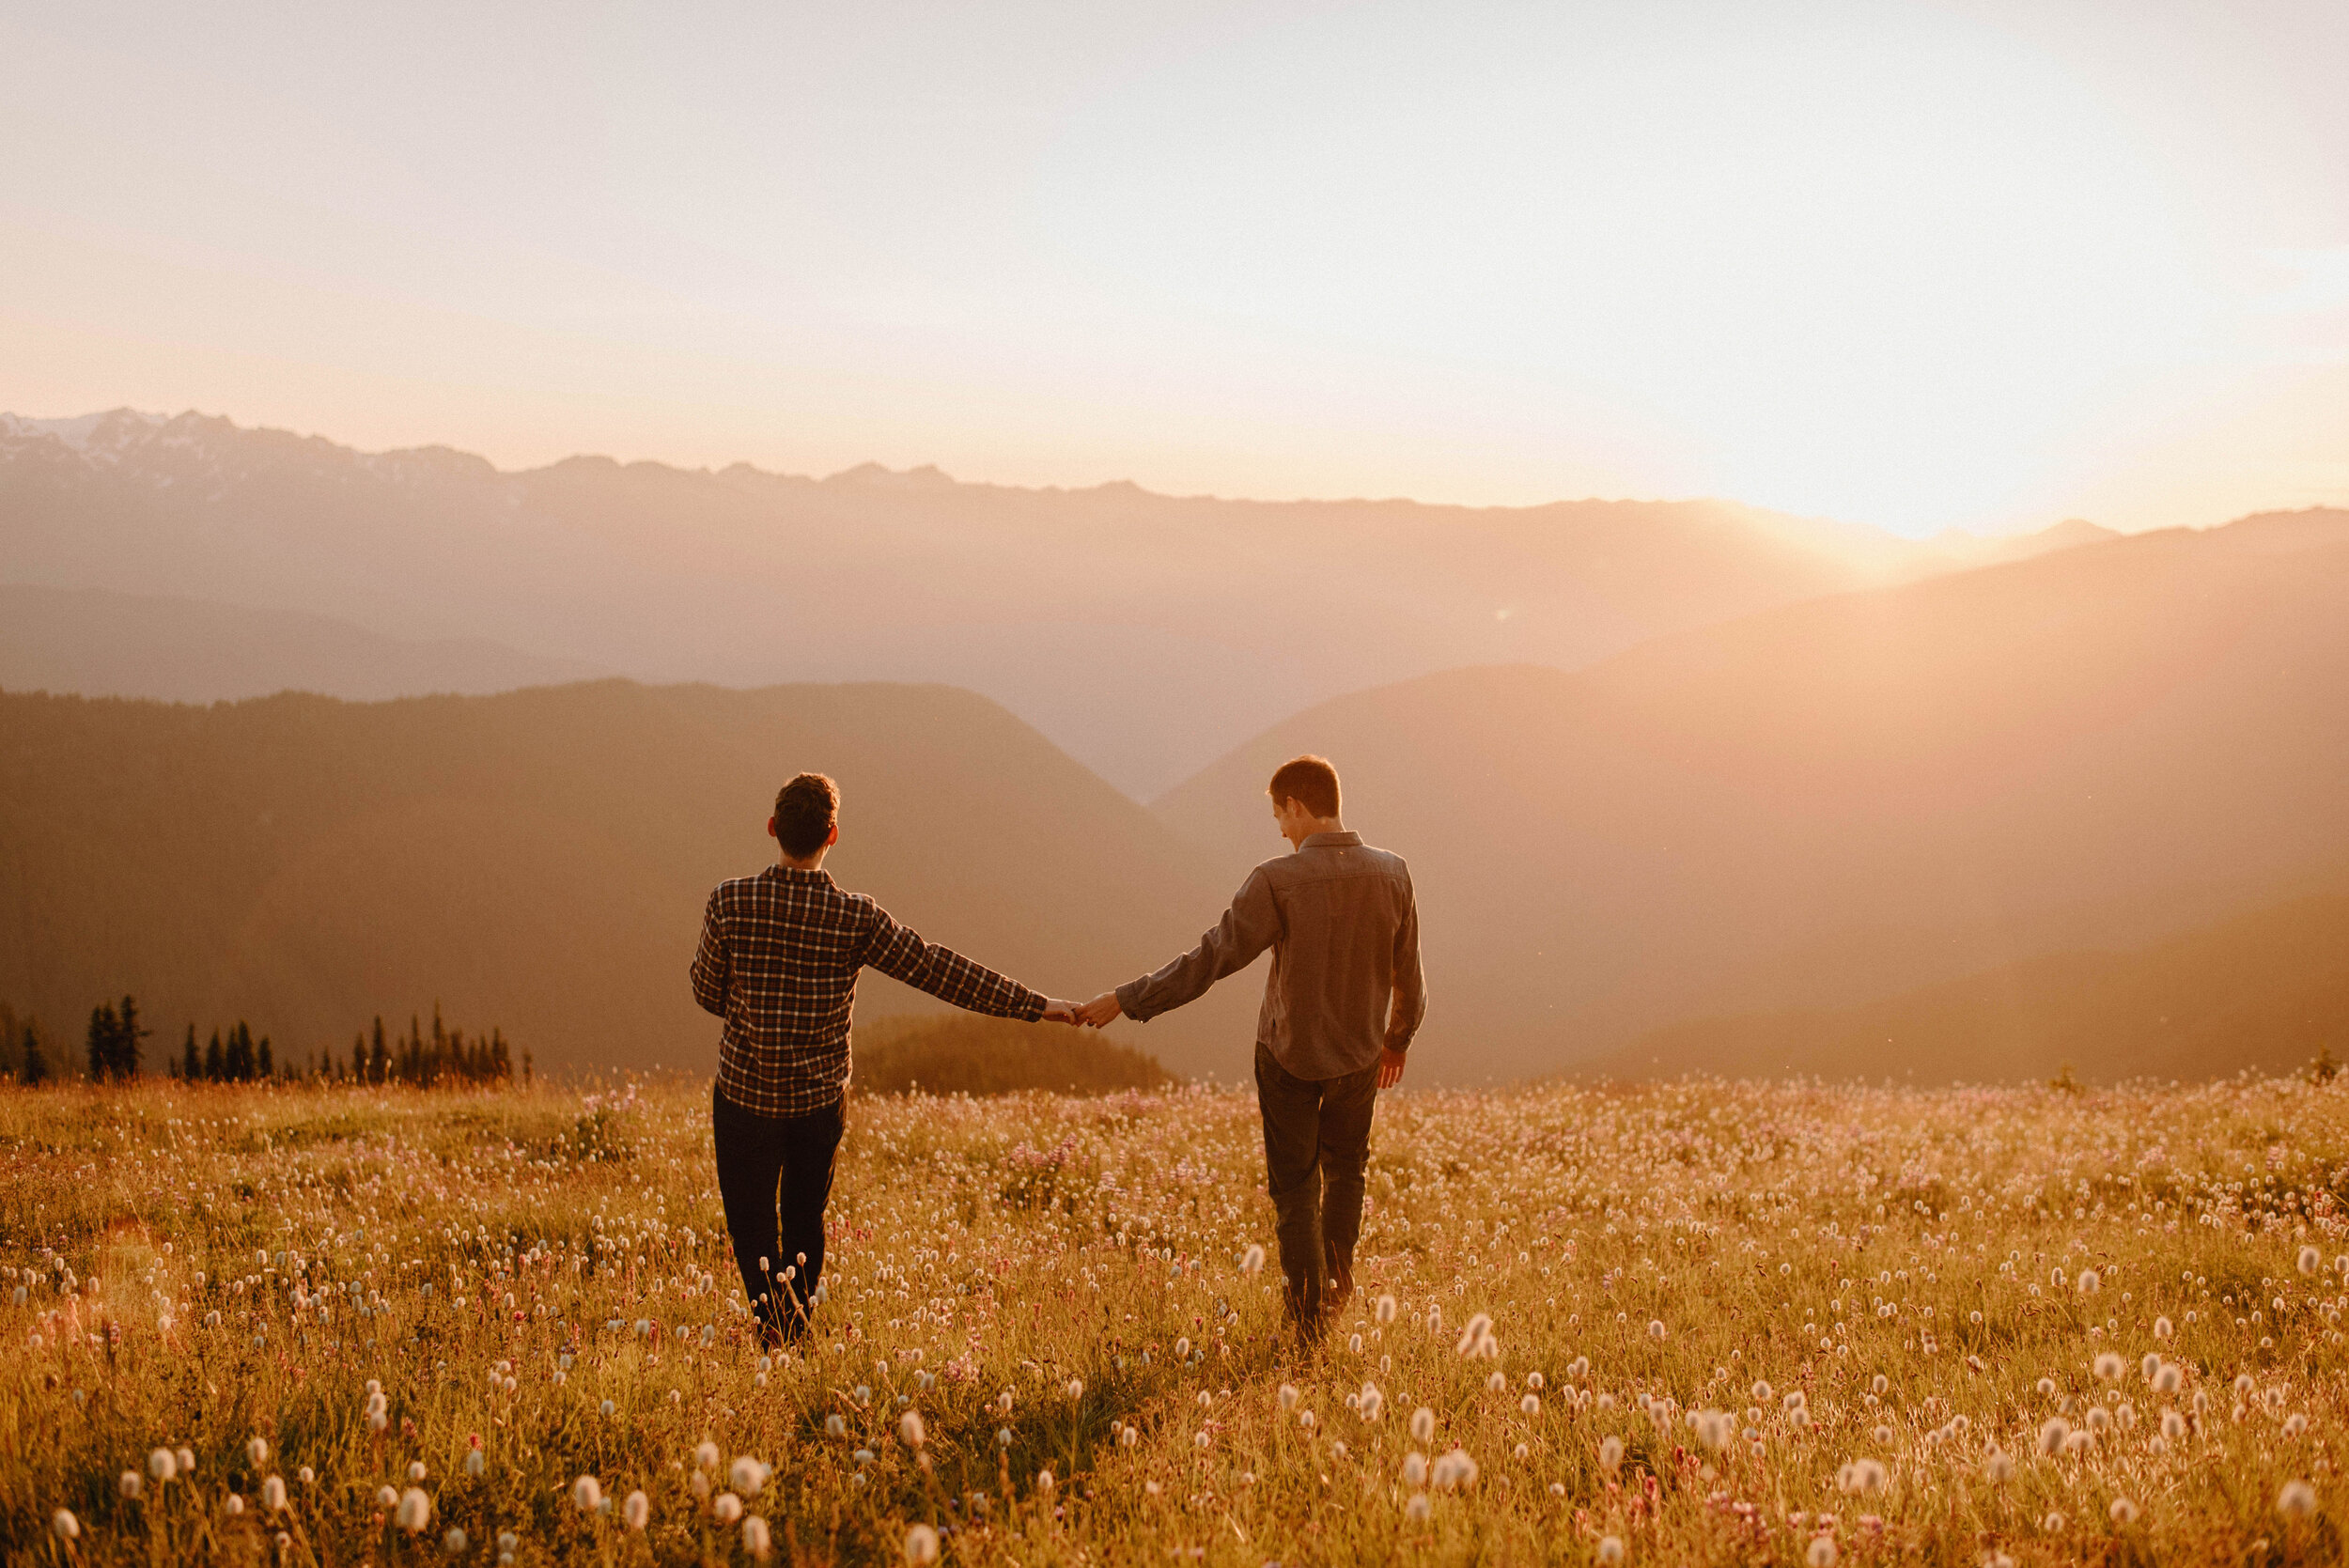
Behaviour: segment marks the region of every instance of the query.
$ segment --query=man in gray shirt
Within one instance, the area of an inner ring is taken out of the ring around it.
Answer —
[[[1268,785],[1276,824],[1296,852],[1263,862],[1251,873],[1221,921],[1194,949],[1155,972],[1105,993],[1080,1010],[1080,1020],[1098,1027],[1122,1015],[1143,1021],[1196,999],[1219,979],[1241,970],[1270,946],[1273,956],[1257,1029],[1255,1062],[1268,1170],[1289,1312],[1308,1343],[1343,1309],[1353,1289],[1351,1266],[1361,1220],[1369,1136],[1376,1093],[1399,1081],[1426,1002],[1409,869],[1400,857],[1367,846],[1341,822],[1339,778],[1328,760],[1309,754],[1282,765]]]

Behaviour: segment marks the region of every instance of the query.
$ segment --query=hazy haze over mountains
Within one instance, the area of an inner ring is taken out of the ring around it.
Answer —
[[[585,457],[517,474],[445,448],[373,454],[213,418],[116,412],[54,421],[0,418],[0,582],[195,599],[350,622],[377,636],[464,644],[426,660],[452,691],[533,682],[540,670],[607,670],[651,681],[947,680],[1000,701],[1128,793],[1146,797],[1299,708],[1344,692],[1459,665],[1521,661],[1572,668],[1666,633],[1815,596],[1949,571],[1996,555],[2070,546],[2098,533],[2075,524],[2020,540],[1906,540],[1870,528],[1793,518],[1722,502],[1574,502],[1520,509],[1477,509],[1393,501],[1267,504],[1154,495],[1123,484],[1075,491],[959,485],[932,470],[858,469],[819,481],[734,467],[711,474]],[[148,665],[131,638],[96,652],[70,637],[10,652],[23,684],[163,695],[233,695],[269,684],[250,626],[222,653],[187,619],[188,645]],[[310,632],[285,630],[279,684],[369,697],[388,688],[338,675]],[[216,687],[193,682],[206,664],[224,672]]]
[[[163,597],[0,583],[0,690],[146,697],[199,704],[296,690],[366,700],[435,693],[485,693],[587,678],[602,673],[577,661],[533,657],[483,639],[416,640],[388,637],[328,617]]]
[[[1276,726],[1159,801],[1159,816],[1240,875],[1270,767],[1301,749],[1339,758],[1349,787],[1348,823],[1412,860],[1424,915],[1432,996],[1462,1070],[1510,1075],[1567,1065],[1681,1020],[1768,1009],[1842,1007],[2061,950],[2136,947],[2327,885],[2349,886],[2349,513],[2312,512],[2249,519],[2219,530],[2141,535],[2006,566],[1799,604],[1654,642],[1577,675],[1521,666],[1455,671],[1339,699]]]

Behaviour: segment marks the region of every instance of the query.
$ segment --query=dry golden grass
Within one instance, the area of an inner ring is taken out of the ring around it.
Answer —
[[[713,1190],[704,1085],[445,1094],[346,1088],[11,1092],[0,1096],[0,1530],[11,1561],[899,1561],[938,1530],[944,1562],[1652,1562],[2324,1561],[2341,1555],[2331,1445],[2344,1413],[2342,1183],[2349,1182],[2349,1090],[2242,1080],[2191,1089],[1925,1091],[1717,1084],[1394,1095],[1379,1108],[1361,1294],[1316,1353],[1286,1347],[1271,1278],[1244,1266],[1270,1234],[1252,1101],[1233,1092],[857,1102],[835,1193],[829,1288],[806,1353],[764,1363],[747,1334]]]

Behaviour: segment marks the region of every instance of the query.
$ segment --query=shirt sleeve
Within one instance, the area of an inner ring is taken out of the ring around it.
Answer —
[[[1033,1020],[1042,1017],[1047,1000],[1040,993],[942,946],[930,943],[883,911],[876,910],[877,924],[868,943],[864,964],[894,979],[967,1010],[997,1017]]]
[[[1121,1012],[1140,1022],[1194,1001],[1220,979],[1244,970],[1281,936],[1281,915],[1268,880],[1260,868],[1250,875],[1219,924],[1204,934],[1197,947],[1147,976],[1127,983],[1116,991]]]
[[[731,975],[730,958],[724,944],[718,893],[714,889],[708,903],[698,951],[691,968],[691,979],[695,1001],[706,1011],[721,1017],[727,1016]]]
[[[1392,961],[1392,996],[1386,1033],[1386,1049],[1407,1052],[1425,1015],[1427,1003],[1424,973],[1421,957],[1415,893],[1407,875],[1403,883],[1402,916],[1393,939]]]

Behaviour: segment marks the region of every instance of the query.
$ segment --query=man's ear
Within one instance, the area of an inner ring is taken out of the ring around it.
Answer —
[[[779,839],[777,819],[770,815],[766,824],[766,831],[768,836]]]
[[[825,844],[827,848],[837,845],[839,833],[838,825],[836,820],[829,830]]]

